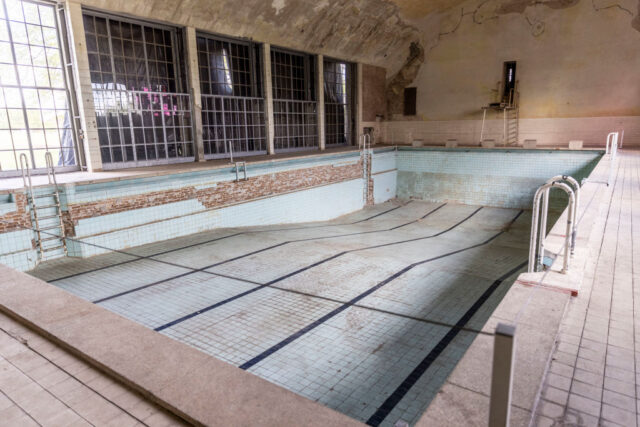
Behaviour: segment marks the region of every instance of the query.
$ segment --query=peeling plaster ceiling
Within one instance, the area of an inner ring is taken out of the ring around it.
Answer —
[[[431,13],[436,12],[441,12],[464,3],[467,0],[390,0],[398,6],[403,17],[410,20],[422,18]]]
[[[181,25],[193,26],[198,29],[235,37],[251,38],[259,42],[267,42],[275,45],[384,67],[392,73],[399,69],[409,53],[410,44],[420,40],[420,32],[402,13],[400,6],[391,0],[249,0],[141,0],[79,0],[83,5]],[[438,4],[445,4],[447,0],[431,0]],[[415,6],[421,1],[412,1]]]

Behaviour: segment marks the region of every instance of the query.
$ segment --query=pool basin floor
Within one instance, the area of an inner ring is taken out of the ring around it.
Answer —
[[[412,424],[417,421],[520,272],[526,268],[530,214],[521,210],[416,201],[392,201],[365,209],[330,222],[235,229],[220,229],[106,254],[87,259],[67,258],[44,262],[29,274],[272,382],[371,425],[391,426],[400,419]]]

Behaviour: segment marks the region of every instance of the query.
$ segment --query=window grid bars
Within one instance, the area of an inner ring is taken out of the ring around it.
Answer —
[[[319,144],[317,132],[317,105],[315,99],[312,71],[312,62],[309,55],[299,54],[273,49],[271,49],[271,57],[274,115],[274,146],[277,151],[293,151],[318,148]]]
[[[266,137],[264,109],[264,99],[260,97],[261,79],[257,71],[255,45],[247,42],[236,42],[199,33],[197,40],[198,55],[202,100],[203,139],[205,158],[230,157],[229,148],[237,155],[266,154]]]
[[[274,100],[274,145],[276,150],[285,151],[290,151],[315,148],[318,146],[316,101]]]
[[[103,161],[122,165],[111,165],[107,168],[159,164],[174,161],[188,161],[194,159],[190,99],[188,94],[160,92],[116,90],[101,90],[93,89],[94,101],[96,112],[101,154]]]
[[[65,77],[61,42],[55,5],[21,0],[0,0],[0,143],[0,168],[5,171],[16,171],[20,168],[19,157],[22,153],[27,154],[31,169],[41,169],[46,167],[45,154],[48,150],[58,162],[57,169],[76,169],[75,146],[70,114],[67,82]],[[10,140],[10,148],[5,142]]]
[[[233,154],[243,155],[266,154],[266,135],[264,113],[264,100],[260,98],[222,96],[218,95],[202,95],[203,139],[206,158],[229,157],[229,144],[232,145]]]
[[[353,69],[352,64],[335,60],[325,59],[323,65],[325,100],[324,104],[325,108],[325,136],[326,146],[331,146],[348,145],[352,143],[354,113],[353,108]]]

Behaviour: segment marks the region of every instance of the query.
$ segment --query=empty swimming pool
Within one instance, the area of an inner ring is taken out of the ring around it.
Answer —
[[[521,210],[418,201],[402,202],[394,201],[377,205],[330,222],[257,228],[219,229],[85,259],[65,258],[41,264],[29,273],[81,297],[286,388],[371,425],[391,425],[401,419],[410,423],[418,419],[526,263],[530,214]]]

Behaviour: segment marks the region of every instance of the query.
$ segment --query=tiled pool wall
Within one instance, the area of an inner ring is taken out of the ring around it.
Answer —
[[[61,201],[66,233],[73,238],[67,240],[69,256],[86,257],[222,227],[228,228],[329,220],[364,208],[362,163],[358,151],[324,156],[247,164],[247,181],[241,169],[238,183],[234,167],[227,167],[208,170],[102,182],[70,184],[61,186]],[[0,196],[0,237],[0,262],[23,271],[33,269],[37,262],[34,231],[22,229],[31,225],[31,218],[26,208],[26,198],[22,191]],[[39,193],[52,192],[48,187],[38,187],[34,190]],[[23,206],[15,202],[16,197],[24,201]]]
[[[588,176],[602,156],[602,151],[516,150],[497,149],[431,148],[399,148],[396,153],[397,169],[397,197],[401,199],[415,198],[435,202],[454,202],[471,205],[489,206],[511,208],[530,209],[536,189],[551,177],[558,175],[570,175],[579,181]],[[555,189],[552,193],[551,207],[562,207],[566,205],[566,200],[561,191]]]
[[[373,155],[371,165],[371,179],[373,182],[373,199],[374,203],[382,203],[396,197],[397,179],[397,169],[396,152],[392,149],[385,149],[381,150],[376,150]]]
[[[61,200],[66,231],[69,256],[86,257],[213,229],[329,220],[364,207],[364,187],[362,163],[358,152],[344,153],[248,164],[246,181],[235,182],[235,170],[232,166],[207,170],[100,182],[61,185]],[[375,149],[371,160],[370,201],[381,203],[394,198],[407,199],[414,198],[438,202],[454,202],[471,205],[529,209],[535,189],[551,176],[567,173],[579,180],[588,175],[601,156],[601,151],[572,151],[400,148]],[[0,263],[25,271],[34,268],[37,262],[34,231],[24,230],[32,224],[24,192],[18,191],[0,195]],[[38,193],[51,192],[48,187],[36,187]],[[565,202],[557,197],[551,203],[560,206]]]

